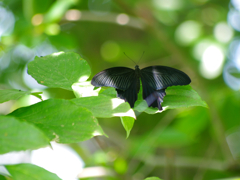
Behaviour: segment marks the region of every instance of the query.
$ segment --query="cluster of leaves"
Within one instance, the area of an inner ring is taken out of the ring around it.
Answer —
[[[0,104],[10,100],[14,100],[26,95],[32,95],[38,97],[41,101],[35,104],[17,109],[5,116],[0,116],[0,154],[8,153],[12,151],[31,150],[50,145],[50,141],[55,141],[59,143],[75,143],[87,140],[98,135],[106,135],[99,124],[97,118],[108,118],[116,116],[121,118],[121,121],[127,133],[127,138],[133,126],[136,118],[134,111],[145,112],[151,114],[159,112],[156,108],[148,108],[146,102],[139,98],[135,105],[134,109],[130,108],[129,104],[120,99],[116,98],[116,94],[114,88],[109,88],[105,90],[101,89],[95,89],[87,80],[91,73],[88,63],[77,54],[69,52],[69,53],[59,52],[43,57],[35,57],[34,61],[28,63],[28,73],[41,84],[49,87],[60,88],[73,91],[76,96],[74,99],[54,99],[42,100],[41,96],[41,92],[35,92],[15,90],[0,90]],[[164,99],[163,110],[182,107],[197,106],[207,107],[206,104],[190,86],[176,86],[167,89],[167,95]],[[13,177],[19,176],[22,177],[29,176],[35,180],[34,176],[44,176],[44,179],[59,179],[57,176],[39,167],[28,164],[7,165],[6,167]]]

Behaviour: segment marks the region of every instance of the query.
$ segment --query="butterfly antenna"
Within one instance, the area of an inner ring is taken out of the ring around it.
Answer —
[[[128,57],[131,61],[135,62],[134,63],[134,64],[138,65],[135,63],[136,62],[132,60],[129,56],[127,56],[125,52],[123,52],[127,58]]]
[[[138,64],[142,58],[145,52],[146,51],[143,51],[142,55],[137,63]]]

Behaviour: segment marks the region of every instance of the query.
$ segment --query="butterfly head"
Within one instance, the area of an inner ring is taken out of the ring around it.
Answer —
[[[137,64],[135,67],[135,70],[139,69],[139,66]]]

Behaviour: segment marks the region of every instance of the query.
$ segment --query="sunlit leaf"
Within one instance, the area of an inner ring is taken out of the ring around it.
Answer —
[[[9,115],[17,117],[22,120],[24,120],[35,125],[45,133],[51,140],[55,140],[56,142],[65,143],[74,143],[86,140],[91,138],[96,135],[103,135],[104,133],[98,123],[97,119],[93,116],[91,112],[85,108],[77,105],[70,101],[66,100],[54,99],[50,99],[33,105],[28,107],[24,107],[16,110]]]
[[[16,100],[26,95],[28,95],[32,92],[28,91],[24,91],[13,89],[8,89],[4,90],[0,90],[0,103],[1,103],[11,100]]]
[[[23,163],[25,164],[9,165],[5,166],[6,168],[9,172],[14,180],[51,180],[61,180],[57,175],[46,170],[38,166],[31,164]]]
[[[59,52],[61,53],[56,53],[46,56],[42,57],[38,57],[36,56],[34,60],[28,64],[28,72],[32,77],[38,81],[38,83],[49,87],[56,88],[61,88],[69,90],[73,90],[72,89],[71,87],[73,83],[78,82],[82,82],[88,79],[89,76],[91,71],[89,66],[87,62],[78,55],[78,54],[70,52],[65,53],[63,52]]]
[[[125,138],[128,138],[130,134],[130,132],[133,127],[135,120],[134,118],[130,117],[126,117],[128,116],[124,117],[120,117],[121,119],[122,124],[127,133],[127,137]]]
[[[129,116],[135,118],[135,116],[134,112],[130,107],[128,103],[126,103],[122,100],[117,98],[113,98],[106,96],[91,96],[93,97],[89,97],[77,98],[72,100],[76,105],[87,108],[88,109],[92,112],[95,117],[105,117],[122,116]]]
[[[49,140],[42,131],[33,125],[29,123],[21,121],[13,117],[7,116],[0,116],[0,154],[2,154],[13,151],[18,151],[30,149],[36,149],[49,145]]]

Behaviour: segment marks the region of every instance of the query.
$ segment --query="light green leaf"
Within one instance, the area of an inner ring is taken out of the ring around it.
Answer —
[[[5,166],[6,168],[12,176],[13,179],[16,180],[61,180],[57,175],[46,170],[38,166],[31,164],[24,163],[24,164],[11,165],[7,165]]]
[[[0,90],[0,103],[1,103],[11,100],[16,100],[26,95],[28,95],[32,93],[29,91],[24,91],[13,89],[7,89],[5,90]]]
[[[84,107],[88,109],[92,112],[95,117],[107,118],[115,116],[129,116],[135,118],[135,116],[134,111],[130,108],[129,104],[118,98],[113,98],[106,96],[94,96],[90,97],[87,97],[72,99],[72,102],[79,106]]]
[[[50,99],[33,105],[28,107],[24,107],[16,110],[9,115],[11,115],[19,118],[20,119],[34,124],[46,134],[51,140],[55,140],[56,142],[65,143],[74,143],[86,140],[91,138],[96,135],[103,135],[104,133],[99,124],[97,120],[90,111],[83,107],[79,106],[68,100],[58,99]]]
[[[41,130],[29,123],[20,121],[17,119],[13,117],[7,116],[0,116],[0,154],[2,154],[13,151],[18,151],[30,149],[36,149],[49,145],[49,140]]]
[[[145,180],[162,180],[160,178],[156,177],[149,177],[147,178],[143,179]]]
[[[73,83],[78,82],[82,82],[87,80],[91,73],[90,68],[87,62],[78,55],[78,54],[70,52],[65,53],[63,52],[58,52],[60,53],[55,53],[47,56],[41,57],[35,57],[34,61],[30,62],[28,65],[28,73],[41,84],[49,87],[56,88],[61,88],[69,90],[73,90],[72,89],[71,87]]]
[[[120,117],[121,119],[122,124],[127,133],[127,137],[125,138],[128,138],[130,134],[130,132],[134,124],[135,120],[134,118],[130,117],[126,117],[128,116],[124,117]]]

